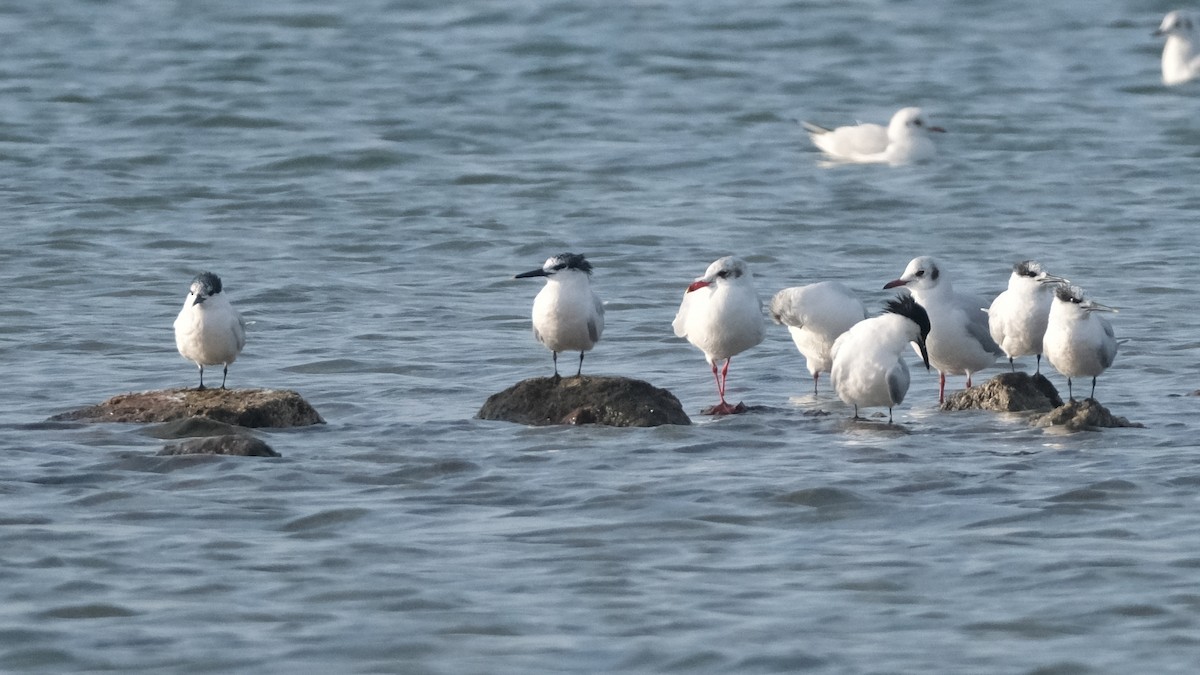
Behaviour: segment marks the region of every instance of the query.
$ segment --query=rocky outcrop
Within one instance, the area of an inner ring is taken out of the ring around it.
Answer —
[[[241,434],[232,434],[195,438],[165,447],[156,454],[160,456],[205,454],[214,455],[266,457],[278,457],[282,456],[262,440],[249,435]]]
[[[169,422],[194,417],[250,428],[279,428],[323,424],[324,420],[297,392],[286,390],[254,389],[210,389],[174,389],[122,394],[99,404],[53,416],[49,421],[75,421],[141,423]]]
[[[949,411],[979,409],[1000,412],[1048,412],[1064,404],[1056,389],[1045,376],[1038,374],[1032,376],[1024,372],[1008,372],[999,374],[983,384],[949,395],[941,406],[942,410]]]
[[[1125,418],[1116,416],[1094,399],[1090,398],[1080,401],[1072,400],[1046,414],[1035,417],[1033,421],[1034,425],[1042,427],[1061,426],[1070,431],[1096,430],[1102,428],[1128,427],[1143,428],[1143,424],[1131,422]]]
[[[592,424],[625,427],[644,427],[668,424],[686,425],[691,423],[677,398],[667,390],[655,387],[641,380],[619,377],[582,376],[561,378],[530,378],[489,397],[477,415],[478,419],[506,421],[529,425]]]

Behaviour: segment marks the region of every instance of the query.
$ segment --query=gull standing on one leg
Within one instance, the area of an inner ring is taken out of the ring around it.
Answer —
[[[990,335],[1008,358],[1011,370],[1015,372],[1014,358],[1029,355],[1036,355],[1037,361],[1036,373],[1040,373],[1040,363],[1043,351],[1042,339],[1046,331],[1055,285],[1069,282],[1065,279],[1049,274],[1039,262],[1027,260],[1014,264],[1006,290],[998,295],[987,310]]]
[[[885,312],[879,316],[860,321],[839,337],[833,345],[831,379],[836,392],[841,400],[854,406],[854,417],[858,420],[858,407],[887,406],[889,411],[888,423],[892,423],[892,408],[903,401],[910,382],[909,370],[901,355],[911,342],[915,345],[927,369],[931,366],[925,342],[931,328],[929,314],[909,295],[902,295],[886,303]]]
[[[702,414],[728,414],[744,412],[746,408],[742,403],[732,406],[725,401],[726,381],[731,357],[763,342],[765,335],[761,302],[754,287],[753,280],[745,261],[728,255],[713,262],[702,277],[698,278],[688,287],[672,325],[676,336],[685,338],[703,352],[716,380],[720,403],[705,410]],[[724,367],[718,372],[718,361],[724,361]]]
[[[982,310],[985,301],[976,297],[956,294],[949,280],[932,257],[924,256],[911,260],[901,277],[885,284],[884,289],[903,286],[909,289],[916,300],[928,313],[932,328],[927,341],[930,364],[939,371],[939,403],[944,402],[945,378],[947,374],[966,374],[966,388],[972,387],[972,374],[989,367],[1002,352],[990,335],[986,314]]]
[[[1073,400],[1072,377],[1092,376],[1091,398],[1094,398],[1096,378],[1113,363],[1119,345],[1110,322],[1095,312],[1117,312],[1112,308],[1095,302],[1089,299],[1080,287],[1072,285],[1059,285],[1056,289],[1049,317],[1049,324],[1043,341],[1047,359],[1060,373],[1068,378],[1069,399]]]
[[[797,348],[806,359],[807,368],[813,380],[813,395],[817,394],[817,386],[820,373],[829,372],[832,365],[831,349],[835,340],[852,326],[866,318],[867,314],[862,302],[844,285],[835,281],[824,281],[802,286],[783,289],[774,296],[770,305],[770,314],[776,322],[786,326]]]
[[[200,376],[199,391],[204,389],[203,376],[204,366],[223,364],[224,368],[221,388],[225,389],[228,366],[235,361],[245,345],[245,322],[224,294],[221,279],[211,272],[202,272],[193,280],[181,311],[174,322],[177,349],[183,357],[198,365]]]
[[[568,252],[547,259],[542,268],[519,274],[513,278],[546,277],[546,283],[535,299],[532,310],[533,335],[552,352],[555,379],[559,377],[557,369],[557,354],[563,351],[580,351],[580,356],[577,377],[581,377],[581,371],[585,353],[593,348],[600,338],[604,327],[604,309],[600,299],[590,287],[591,264],[581,255]]]

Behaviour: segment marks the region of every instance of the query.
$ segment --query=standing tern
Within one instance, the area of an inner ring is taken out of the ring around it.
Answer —
[[[546,284],[535,298],[532,310],[533,336],[552,351],[555,378],[560,377],[557,368],[557,353],[565,351],[580,351],[577,377],[581,377],[581,371],[585,353],[593,348],[600,338],[604,327],[604,309],[601,301],[590,287],[591,264],[581,255],[568,252],[548,258],[541,268],[518,274],[513,278],[546,277]]]
[[[770,305],[770,313],[775,322],[786,326],[797,348],[806,359],[807,368],[813,380],[813,392],[815,397],[820,373],[830,371],[832,364],[831,348],[835,340],[852,326],[866,318],[867,314],[863,304],[845,285],[835,281],[824,281],[808,285],[783,289],[774,296]]]
[[[743,412],[747,409],[742,403],[732,406],[725,401],[726,381],[730,362],[732,357],[762,342],[765,336],[761,303],[754,286],[747,264],[739,258],[727,256],[713,262],[702,277],[695,280],[687,289],[672,325],[676,336],[685,338],[703,352],[716,380],[720,403],[705,410],[703,414],[729,414]],[[724,365],[718,374],[718,361],[724,361]]]
[[[1117,312],[1113,308],[1091,301],[1080,287],[1073,285],[1059,285],[1056,289],[1049,316],[1049,324],[1043,341],[1047,359],[1060,373],[1068,378],[1069,399],[1073,400],[1072,377],[1092,376],[1092,386],[1090,398],[1094,399],[1096,378],[1113,363],[1118,347],[1114,331],[1109,321],[1095,312]]]
[[[836,392],[841,400],[854,406],[854,418],[858,419],[858,407],[887,406],[889,411],[888,423],[892,423],[892,408],[903,401],[910,382],[909,370],[901,355],[909,344],[914,342],[927,370],[931,365],[925,342],[931,331],[930,317],[923,307],[910,295],[902,295],[887,302],[882,315],[860,321],[839,337],[833,345],[831,378]]]
[[[1162,77],[1164,84],[1169,86],[1181,84],[1200,77],[1200,56],[1197,52],[1199,37],[1196,32],[1196,22],[1190,14],[1181,10],[1177,10],[1166,14],[1154,36],[1165,36],[1166,40],[1161,58]]]
[[[216,274],[205,271],[196,276],[191,285],[182,309],[174,322],[176,345],[180,354],[197,365],[200,373],[199,391],[205,389],[203,381],[204,366],[223,364],[224,368],[221,389],[225,389],[229,365],[235,361],[245,345],[245,322],[224,294],[221,280]]]
[[[1014,358],[1029,355],[1036,355],[1037,361],[1036,373],[1040,373],[1040,363],[1043,351],[1042,338],[1045,333],[1056,284],[1069,283],[1066,279],[1049,274],[1039,262],[1027,260],[1014,264],[1006,290],[998,295],[987,310],[990,335],[1008,358],[1011,370],[1015,372]]]
[[[936,154],[936,147],[927,132],[944,132],[944,128],[928,125],[920,108],[908,107],[895,112],[886,128],[877,124],[860,124],[829,129],[809,122],[802,122],[814,145],[835,160],[854,163],[882,163],[892,165],[901,165],[930,158]]]
[[[972,387],[972,374],[989,367],[1002,352],[989,333],[987,315],[981,310],[985,305],[982,299],[955,293],[949,280],[932,257],[924,256],[911,260],[901,277],[885,284],[884,289],[903,286],[909,289],[916,300],[928,313],[932,328],[927,341],[929,361],[939,372],[939,404],[945,401],[945,379],[947,374],[966,374],[966,388]]]

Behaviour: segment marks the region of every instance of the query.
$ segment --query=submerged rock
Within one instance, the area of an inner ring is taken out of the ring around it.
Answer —
[[[479,419],[506,421],[529,425],[592,424],[625,427],[643,427],[670,424],[686,425],[691,423],[677,398],[668,391],[639,380],[622,377],[583,376],[560,378],[530,378],[489,397],[477,415]]]
[[[1056,389],[1045,376],[1038,374],[1032,376],[1024,372],[1009,372],[999,374],[983,384],[948,395],[940,410],[950,411],[975,409],[1002,412],[1048,412],[1063,404],[1061,397]]]
[[[175,444],[166,446],[156,454],[160,456],[203,454],[235,456],[274,457],[282,456],[262,440],[245,434],[232,434],[194,438]]]
[[[1094,399],[1090,398],[1081,401],[1072,400],[1046,414],[1035,417],[1033,421],[1034,425],[1042,427],[1061,426],[1071,431],[1094,430],[1101,428],[1110,428],[1123,427],[1144,428],[1143,424],[1130,422],[1125,418],[1113,415],[1110,411]]]
[[[122,394],[100,404],[52,416],[49,421],[75,421],[145,423],[166,422],[192,417],[200,417],[228,424],[251,428],[270,427],[278,428],[323,424],[324,420],[297,392],[286,390],[254,389],[210,389],[201,390],[193,389],[174,389]]]

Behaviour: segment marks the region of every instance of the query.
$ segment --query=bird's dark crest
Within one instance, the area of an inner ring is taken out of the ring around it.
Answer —
[[[220,277],[211,272],[206,271],[200,273],[195,277],[194,282],[198,282],[202,285],[205,295],[209,296],[217,294],[222,291],[222,283]]]
[[[593,269],[591,263],[587,261],[584,255],[566,252],[555,256],[555,263],[552,269],[555,271],[563,269],[572,269],[584,272],[590,275]]]
[[[1013,268],[1014,272],[1020,276],[1035,278],[1042,274],[1044,271],[1041,264],[1033,260],[1026,260],[1015,264]]]
[[[910,319],[919,326],[922,337],[927,337],[931,329],[931,323],[927,311],[909,294],[902,294],[886,302],[884,312],[893,313]]]
[[[1083,289],[1076,285],[1060,284],[1055,288],[1055,294],[1058,299],[1065,302],[1069,302],[1075,304],[1081,304],[1086,296]]]

